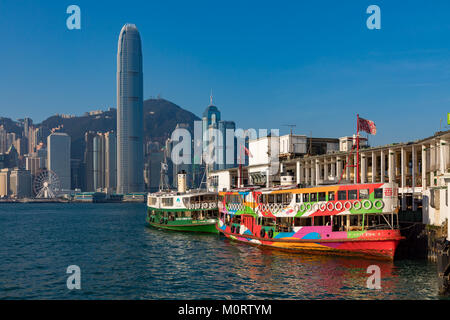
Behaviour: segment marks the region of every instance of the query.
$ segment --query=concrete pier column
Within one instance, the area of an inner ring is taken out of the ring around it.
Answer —
[[[312,179],[313,181],[312,176],[312,171],[311,164],[309,163],[307,168],[306,171],[308,178],[308,184],[311,185],[313,184]]]
[[[443,139],[441,139],[440,142],[439,151],[440,149],[440,157],[439,162],[440,166],[439,166],[441,174],[443,174],[446,172],[447,168],[447,163],[448,151],[448,147],[447,142]]]
[[[304,165],[305,169],[304,167],[305,180],[304,180],[306,185],[309,185],[310,184],[309,171],[309,167],[305,161]]]
[[[417,167],[417,162],[416,149],[414,145],[412,147],[412,160],[411,158],[412,164],[412,210],[415,211],[416,211],[415,195],[416,179]]]
[[[390,149],[389,148],[388,161],[388,175],[389,179],[388,181],[389,183],[394,182],[395,178],[395,174],[394,169],[395,171],[394,164],[394,160],[395,154],[394,150]]]
[[[374,183],[378,180],[376,178],[377,172],[377,156],[375,152],[373,150],[371,155],[372,161],[372,177],[371,182]]]
[[[315,163],[315,185],[318,185],[319,183],[321,170],[320,169],[320,161],[317,159]]]
[[[328,180],[329,172],[328,174],[329,168],[329,163],[326,158],[324,161],[324,181],[327,181]]]
[[[312,160],[311,163],[311,184],[315,186],[317,184],[316,181],[316,173],[314,160]]]
[[[361,165],[360,163],[361,169],[361,175],[360,182],[362,183],[366,183],[367,181],[367,163],[366,154],[361,154]]]
[[[337,164],[335,159],[332,159],[331,164],[331,175],[334,181],[335,179],[336,181],[336,164]]]
[[[299,184],[301,183],[301,177],[300,179],[301,171],[300,173],[301,169],[300,162],[299,159],[296,163],[296,183]]]
[[[341,157],[337,157],[336,160],[337,178],[337,180],[338,182],[341,177],[343,169],[343,166]]]
[[[427,174],[426,176],[427,170],[427,154],[426,145],[422,145],[421,149],[422,149],[421,161],[422,185],[422,190],[425,190],[427,187]]]
[[[357,161],[357,156],[355,153],[354,158],[354,182],[356,185],[357,181],[358,174]]]
[[[381,150],[380,161],[380,182],[383,183],[385,182],[385,155],[384,150]]]
[[[308,181],[309,185],[312,185],[313,183],[312,170],[313,170],[311,165],[311,161],[309,161],[308,164],[307,171],[308,177]]]
[[[402,147],[401,150],[401,176],[401,183],[402,191],[403,191],[401,195],[401,203],[402,211],[406,211],[406,197],[405,193],[406,189],[406,170],[406,151],[404,147]]]
[[[440,149],[441,151],[440,144],[440,140],[436,139],[434,157],[434,166],[435,170],[433,171],[439,171],[439,173],[437,173],[438,176],[440,172],[441,174],[441,170],[440,163],[441,163],[440,158],[441,160],[440,153]]]
[[[301,161],[300,166],[300,179],[301,183],[305,183],[305,171],[306,171],[305,167],[305,163],[302,163]]]

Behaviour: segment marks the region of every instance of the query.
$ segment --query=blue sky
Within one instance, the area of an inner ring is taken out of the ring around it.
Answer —
[[[446,130],[446,116],[450,108],[450,1],[444,1],[241,1],[26,1],[0,0],[0,115],[15,119],[27,116],[38,122],[55,113],[80,114],[88,110],[105,109],[116,104],[115,78],[117,41],[122,25],[128,22],[137,24],[143,43],[144,69],[144,97],[161,96],[199,115],[208,106],[210,90],[214,91],[214,101],[221,111],[223,120],[235,120],[239,128],[279,128],[284,132],[289,131],[285,124],[296,124],[295,133],[324,137],[335,137],[353,134],[356,114],[375,121],[379,133],[369,139],[373,145],[412,140],[429,136],[439,130],[441,117]],[[366,9],[371,3],[381,7],[381,30],[368,30],[366,26]],[[66,9],[71,3],[81,7],[81,30],[66,29]]]

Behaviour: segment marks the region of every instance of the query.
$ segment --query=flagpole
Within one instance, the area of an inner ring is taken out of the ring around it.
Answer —
[[[357,182],[359,185],[360,181],[360,172],[359,155],[359,114],[357,114],[357,134],[356,138],[357,150]]]

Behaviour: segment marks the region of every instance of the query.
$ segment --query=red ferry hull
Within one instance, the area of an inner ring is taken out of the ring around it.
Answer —
[[[364,235],[358,238],[353,239],[313,240],[285,238],[277,239],[270,239],[252,236],[253,235],[231,233],[229,230],[225,230],[217,226],[217,229],[229,239],[238,241],[252,245],[269,247],[279,249],[285,251],[315,254],[354,256],[386,260],[393,260],[394,258],[396,249],[401,239],[403,239],[398,230],[390,230],[390,237],[384,236],[383,232],[376,232],[382,236]]]

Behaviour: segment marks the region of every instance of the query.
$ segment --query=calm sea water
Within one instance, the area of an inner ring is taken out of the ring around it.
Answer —
[[[153,229],[145,225],[145,204],[0,204],[0,298],[5,299],[438,299],[437,292],[436,265],[425,261],[401,260],[392,263],[361,259],[292,254],[235,243],[217,235],[180,233]],[[379,265],[382,273],[381,291],[366,289],[367,267],[373,264]],[[66,268],[70,265],[78,265],[81,269],[81,290],[68,290],[66,286]]]

